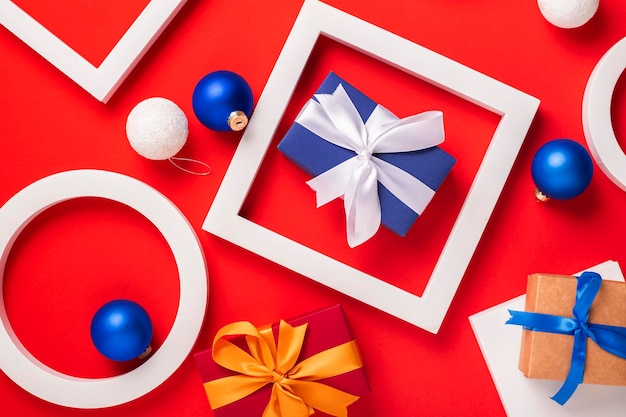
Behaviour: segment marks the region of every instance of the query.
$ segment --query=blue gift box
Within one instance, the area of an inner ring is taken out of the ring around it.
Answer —
[[[299,124],[295,122],[278,145],[279,151],[303,170],[311,175],[316,176],[355,156],[355,152],[333,144],[316,135]],[[408,152],[390,153],[376,153],[375,156],[405,171],[418,179],[433,190],[437,190],[457,160],[437,146],[426,149]],[[388,229],[401,236],[405,236],[419,215],[401,201],[379,182],[378,191],[381,208],[381,223]],[[376,103],[335,74],[331,72],[318,89],[316,94],[332,94],[340,84],[342,85],[365,123],[377,105]]]

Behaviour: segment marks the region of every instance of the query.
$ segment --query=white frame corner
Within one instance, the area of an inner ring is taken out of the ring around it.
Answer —
[[[186,2],[188,0],[151,0],[134,22],[97,68],[10,0],[0,0],[0,23],[30,47],[98,100],[106,103],[158,37]]]

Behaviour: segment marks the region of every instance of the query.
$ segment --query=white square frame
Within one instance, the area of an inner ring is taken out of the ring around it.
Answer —
[[[327,286],[433,333],[437,333],[439,329],[501,192],[540,103],[537,99],[432,51],[316,0],[306,0],[282,50],[205,220],[203,229]],[[459,214],[422,295],[417,296],[340,262],[255,223],[239,215],[241,209],[313,48],[321,34],[362,52],[502,116]]]
[[[0,0],[0,23],[39,54],[98,100],[106,103],[165,28],[188,0],[151,0],[149,3],[97,68],[10,0]]]

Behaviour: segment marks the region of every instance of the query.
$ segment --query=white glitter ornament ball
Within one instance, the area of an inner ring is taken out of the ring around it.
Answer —
[[[152,160],[165,160],[175,155],[185,145],[188,135],[188,121],[183,111],[172,101],[161,97],[147,98],[135,106],[128,116],[126,126],[126,133],[131,146],[139,155]]]
[[[558,27],[566,29],[580,27],[589,21],[595,14],[599,6],[599,0],[538,0],[538,4],[540,11],[547,21]]]

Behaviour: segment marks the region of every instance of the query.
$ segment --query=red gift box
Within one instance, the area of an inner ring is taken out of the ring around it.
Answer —
[[[306,325],[306,330],[299,355],[294,369],[306,359],[348,343],[355,343],[340,305],[336,305],[288,320],[285,322],[294,327]],[[273,383],[267,383],[259,389],[226,405],[216,407],[212,404],[215,415],[219,417],[261,417],[272,396]],[[337,375],[320,379],[316,382],[358,397],[364,396],[369,393],[369,389],[363,367],[359,365],[356,369]],[[208,382],[234,376],[239,374],[220,365],[214,361],[212,349],[195,354],[195,360],[203,382],[206,386]],[[241,336],[230,339],[232,343],[245,352],[249,353],[245,338]],[[273,337],[280,350],[279,331],[280,323],[274,323],[271,327]],[[355,359],[360,364],[359,350],[353,349]],[[327,416],[327,414],[315,409],[317,416]],[[211,403],[208,389],[207,394]],[[214,341],[214,348],[217,346]]]

